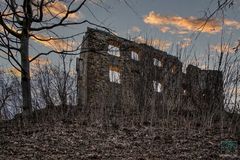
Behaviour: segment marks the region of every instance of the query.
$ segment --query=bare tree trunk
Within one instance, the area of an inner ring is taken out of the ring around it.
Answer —
[[[22,68],[21,75],[21,85],[22,89],[23,107],[23,112],[25,112],[27,114],[31,112],[32,111],[31,98],[31,92],[30,75],[30,70],[29,53],[29,47],[28,49],[29,43],[29,39],[28,35],[24,35],[21,40],[21,64]]]

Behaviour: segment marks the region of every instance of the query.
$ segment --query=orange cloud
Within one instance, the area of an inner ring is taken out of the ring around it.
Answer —
[[[235,53],[235,50],[232,48],[234,47],[232,47],[228,44],[224,44],[221,46],[220,44],[216,44],[214,45],[210,45],[210,46],[211,51],[214,51],[219,53],[223,52],[224,54],[231,53]]]
[[[141,36],[139,36],[134,40],[138,43],[145,43],[158,49],[164,50],[164,51],[168,49],[169,49],[169,48],[172,44],[170,41],[158,39],[153,39],[147,40]]]
[[[149,44],[156,48],[158,48],[162,50],[166,50],[169,49],[169,48],[172,44],[170,41],[158,39],[153,39],[152,42],[152,44]]]
[[[181,48],[185,48],[191,45],[191,43],[181,41],[181,42],[178,43],[178,46]]]
[[[40,66],[49,65],[51,62],[52,61],[47,58],[42,57],[38,57],[37,59],[31,62],[30,72],[30,76],[32,77],[34,72],[39,69]],[[12,74],[18,77],[21,77],[21,72],[17,70],[17,69],[13,67],[10,67],[4,70],[4,71],[9,74]],[[33,57],[29,57],[30,60]]]
[[[17,77],[21,77],[21,72],[19,72],[16,68],[12,67],[9,68],[5,70],[6,72],[7,73],[15,75]]]
[[[51,3],[50,3],[44,8],[44,12],[45,14],[49,14],[53,16],[54,17],[63,18],[66,14],[68,10],[68,8],[65,3],[64,3],[60,1],[56,1]],[[75,13],[70,14],[69,13],[68,18],[72,20],[79,19],[80,17],[80,16],[77,12]]]
[[[45,66],[51,64],[51,60],[46,57],[38,57],[38,58],[31,62],[31,67],[30,74],[31,78],[34,74],[35,73],[38,71],[39,71],[39,67]]]
[[[68,4],[60,0],[44,0],[44,4],[43,11],[44,15],[50,16],[52,17],[63,18],[66,14],[68,10],[68,5],[65,4]],[[76,12],[68,15],[68,20],[76,20],[80,18],[81,18],[80,13],[81,12]],[[8,11],[4,11],[4,14],[8,15],[3,17],[5,18],[10,19],[14,18],[13,17],[13,12],[12,14],[11,10],[6,10]],[[20,8],[22,7],[18,7],[17,9],[18,15],[22,15],[24,18],[23,12]],[[32,0],[36,5],[40,5],[40,0]],[[38,14],[39,10],[36,8],[33,9],[34,14]],[[73,8],[75,7],[74,5],[78,3],[77,1],[72,4]]]
[[[170,27],[166,26],[161,26],[160,29],[161,32],[165,33],[170,31],[172,29]]]
[[[236,29],[240,29],[240,22],[238,21],[227,19],[225,19],[224,22],[224,24],[230,27],[232,27]]]
[[[32,37],[34,38],[32,39],[35,40],[35,41],[40,43],[49,48],[51,48],[59,52],[64,51],[70,51],[74,48],[75,42],[71,41],[66,41],[62,39],[55,39],[51,37],[49,37],[42,35],[38,34],[40,35],[36,35],[37,38]]]
[[[12,25],[8,24],[10,23],[5,22],[8,28],[9,28],[13,31],[17,33],[21,34],[21,30],[18,30],[16,26]],[[0,25],[0,32],[3,32],[4,30],[3,26]],[[8,18],[6,19],[10,20],[12,19]]]
[[[153,11],[152,11],[147,15],[143,19],[146,24],[148,24],[160,27],[160,31],[161,31],[161,27],[171,27],[169,26],[176,27],[179,31],[179,33],[183,34],[190,32],[199,31],[212,34],[219,32],[222,28],[220,24],[217,20],[213,19],[208,20],[207,24],[206,21],[206,19],[200,19],[192,16],[186,18],[178,16],[163,16]],[[169,28],[164,28],[166,29],[162,31],[169,31]]]

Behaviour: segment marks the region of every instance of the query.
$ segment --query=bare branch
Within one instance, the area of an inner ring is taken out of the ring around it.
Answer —
[[[55,24],[51,26],[45,26],[37,28],[30,28],[31,31],[35,31],[48,30],[58,27],[64,26],[79,25],[86,23],[87,23],[94,26],[104,29],[110,32],[112,31],[108,28],[100,25],[98,25],[87,20],[83,20],[85,21],[77,22],[72,22],[57,24]]]
[[[0,13],[0,23],[3,27],[5,29],[11,34],[16,37],[20,39],[21,38],[21,34],[18,33],[8,27],[3,20],[1,11]]]

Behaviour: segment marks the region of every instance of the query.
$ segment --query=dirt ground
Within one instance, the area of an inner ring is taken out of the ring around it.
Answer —
[[[36,124],[33,126],[26,128],[7,128],[1,127],[0,132],[0,160],[16,160],[21,159],[25,160],[34,159],[44,160],[57,159],[63,160],[74,159],[92,159],[115,160],[125,159],[129,160],[189,160],[202,159],[207,160],[228,159],[240,160],[240,145],[234,153],[224,154],[221,148],[221,141],[226,140],[239,140],[235,137],[228,134],[224,135],[215,130],[206,130],[186,129],[182,127],[169,128],[163,127],[152,127],[146,126],[115,129],[93,126],[89,127],[83,126],[76,122],[67,123],[61,122],[51,124]]]

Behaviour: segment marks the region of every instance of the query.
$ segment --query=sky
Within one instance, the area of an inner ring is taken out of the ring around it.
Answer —
[[[206,60],[206,56],[210,51],[214,62],[218,58],[220,50],[221,41],[223,45],[222,51],[233,53],[234,52],[233,48],[237,45],[240,34],[238,31],[240,29],[239,4],[233,7],[224,11],[224,20],[221,19],[221,14],[211,19],[205,25],[206,19],[206,12],[208,16],[218,5],[217,0],[125,0],[91,0],[86,3],[86,6],[81,9],[79,13],[70,16],[70,21],[81,21],[86,19],[94,23],[105,26],[114,31],[118,36],[142,43],[147,41],[156,48],[166,51],[170,54],[178,56],[182,52],[181,60],[188,63],[194,63],[203,68]],[[51,48],[57,49],[60,48],[68,48],[70,42],[58,41],[42,42],[32,38],[31,47],[31,53],[36,54],[39,52],[46,51]],[[88,25],[82,25],[75,27],[65,27],[54,30],[58,33],[65,36],[86,31],[87,26],[95,28],[95,26]],[[64,5],[68,0],[61,0],[51,6],[51,13],[57,13],[61,10],[64,10]],[[49,60],[55,63],[57,59],[55,53],[48,56]],[[9,63],[6,60],[0,59],[1,66],[8,66]],[[48,36],[43,33],[38,33],[38,38],[47,38]],[[81,36],[71,43],[78,44],[81,42]],[[42,57],[41,62],[47,57]],[[57,15],[60,17],[63,15],[59,14]],[[202,32],[199,33],[199,28]]]
[[[106,6],[109,12],[102,11],[101,8],[93,7],[97,17],[103,21],[105,25],[114,30],[116,34],[122,37],[143,42],[150,40],[155,47],[166,51],[170,54],[176,55],[177,53],[176,48],[180,47],[184,49],[184,54],[198,57],[198,61],[205,61],[206,54],[210,51],[215,59],[219,56],[220,49],[221,40],[224,46],[222,50],[234,53],[233,47],[237,45],[238,41],[240,35],[238,31],[240,27],[240,18],[238,15],[239,9],[239,5],[236,5],[228,10],[224,11],[224,22],[221,18],[221,13],[211,19],[205,25],[206,13],[211,14],[218,5],[217,0],[129,0],[127,5],[124,1],[110,0],[105,0]],[[198,34],[198,30],[202,30],[200,34]],[[204,67],[203,63],[198,66]],[[86,18],[88,15],[86,11]]]

